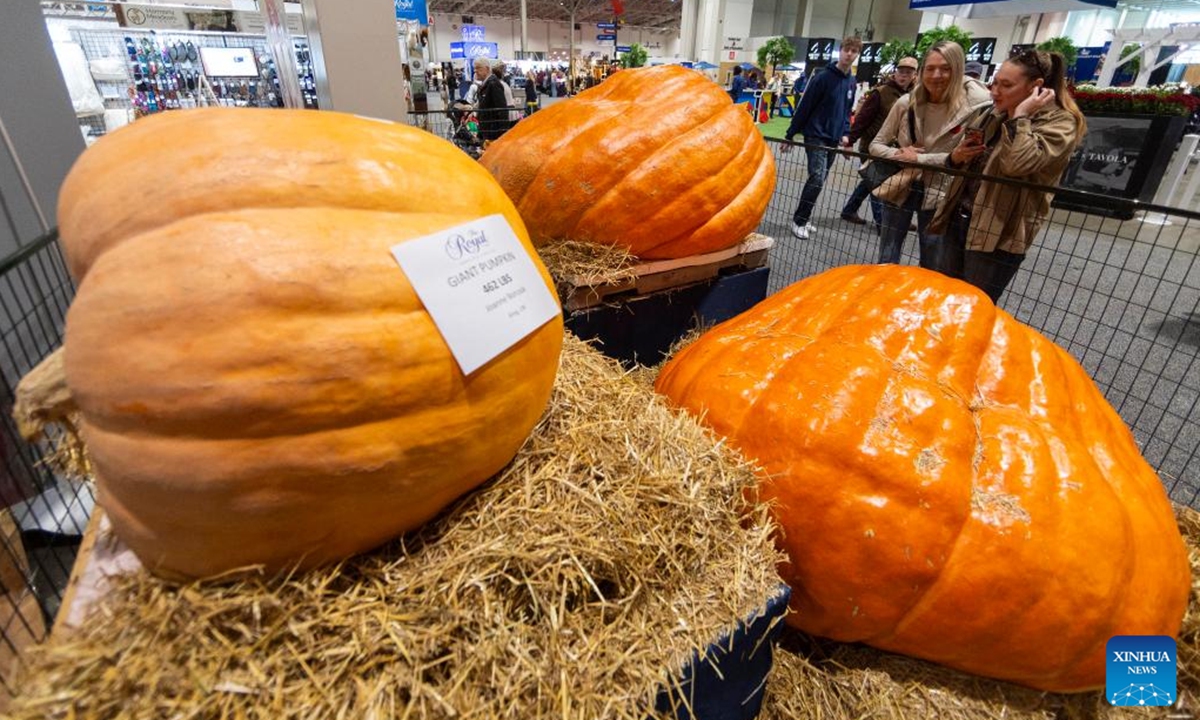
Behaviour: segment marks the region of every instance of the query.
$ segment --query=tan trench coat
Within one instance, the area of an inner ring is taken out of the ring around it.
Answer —
[[[1024,180],[1035,184],[1052,186],[1057,185],[1071,158],[1079,139],[1074,115],[1056,105],[1049,105],[1031,116],[1013,120],[1002,117],[991,125],[1001,135],[986,163],[982,174]],[[982,181],[974,199],[971,218],[966,240],[966,250],[991,252],[997,249],[1024,255],[1050,212],[1050,193]],[[953,177],[943,201],[939,206],[929,229],[933,233],[944,232],[965,188],[966,178]],[[970,127],[981,127],[992,109],[986,108],[977,112],[968,122]]]
[[[986,87],[971,78],[964,82],[964,101],[940,128],[926,128],[921,107],[916,110],[914,117],[917,137],[924,141],[924,152],[918,155],[918,162],[928,165],[944,165],[950,152],[957,144],[968,121],[976,110],[989,104],[992,99]],[[898,206],[903,204],[914,181],[920,178],[926,188],[921,207],[927,210],[935,208],[949,184],[949,176],[932,171],[924,171],[914,168],[905,168],[881,184],[873,193],[878,198]],[[899,148],[916,144],[910,135],[907,113],[914,97],[910,92],[895,102],[882,126],[870,145],[870,153],[875,157],[889,158],[899,153]]]

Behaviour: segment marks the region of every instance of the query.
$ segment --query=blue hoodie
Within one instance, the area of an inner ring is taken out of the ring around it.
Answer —
[[[790,142],[796,134],[802,134],[806,141],[832,146],[838,145],[841,137],[848,135],[850,128],[850,117],[855,91],[855,79],[847,73],[842,72],[836,64],[830,64],[812,78],[808,84],[785,135]]]

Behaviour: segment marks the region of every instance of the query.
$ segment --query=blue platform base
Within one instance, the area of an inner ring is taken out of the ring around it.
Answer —
[[[661,690],[656,702],[656,711],[662,713],[673,711],[677,720],[753,720],[760,712],[773,657],[773,645],[783,626],[782,618],[788,606],[790,589],[782,584],[778,591],[756,615],[739,624],[733,632],[709,646],[703,655],[696,654],[685,670],[678,688]]]
[[[661,361],[674,342],[699,325],[711,326],[740,314],[765,298],[769,277],[769,267],[759,267],[676,288],[672,288],[615,303],[568,313],[565,320],[566,328],[584,340],[599,340],[597,348],[606,355],[629,365],[635,364],[654,365]]]

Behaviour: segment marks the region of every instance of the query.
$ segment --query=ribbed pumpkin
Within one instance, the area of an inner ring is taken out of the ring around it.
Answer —
[[[682,257],[732,247],[759,224],[774,189],[775,169],[771,153],[744,106],[734,106],[724,91],[695,71],[672,65],[620,72],[573,98],[550,106],[525,119],[488,148],[481,160],[517,205],[537,245],[549,240],[567,239],[622,246],[641,258],[655,259]]]
[[[273,570],[317,565],[369,549],[428,520],[446,505],[499,470],[512,458],[547,405],[562,340],[561,319],[552,320],[470,376],[464,376],[389,248],[398,243],[494,213],[503,213],[550,285],[513,205],[490,176],[451,144],[406,126],[329,112],[215,109],[173,112],[143,119],[99,141],[80,158],[63,186],[59,212],[62,240],[74,275],[82,279],[66,323],[66,376],[96,470],[100,501],[119,535],[153,571],[169,576],[206,576],[253,563]]]
[[[884,266],[838,268],[799,282],[707,333],[667,364],[656,389],[706,422],[765,470],[761,493],[781,526],[779,542],[790,558],[779,570],[793,589],[790,623],[807,632],[844,641],[855,641],[1046,690],[1079,691],[1104,684],[1106,642],[1112,635],[1177,635],[1191,586],[1185,548],[1159,478],[1141,456],[1131,434],[1082,369],[1065,351],[996,307],[974,287],[916,267]]]

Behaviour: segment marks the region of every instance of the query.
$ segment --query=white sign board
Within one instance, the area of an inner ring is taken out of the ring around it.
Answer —
[[[560,312],[558,304],[529,255],[503,216],[496,214],[395,245],[391,251],[412,284],[464,374],[470,374],[540,327]]]

